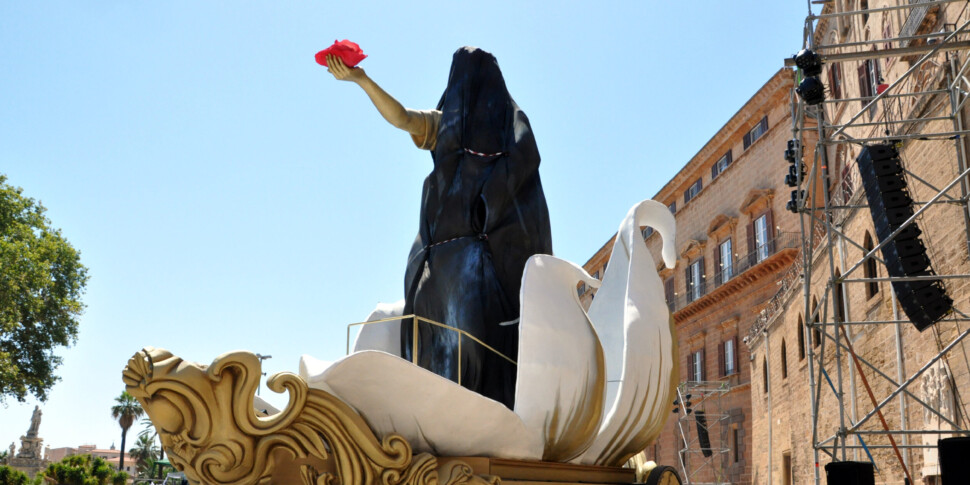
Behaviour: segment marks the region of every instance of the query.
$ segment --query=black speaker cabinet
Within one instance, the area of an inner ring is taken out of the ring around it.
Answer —
[[[909,193],[899,154],[894,145],[887,143],[865,146],[857,159],[863,186],[867,198],[877,237],[880,243],[887,240],[903,223],[914,215],[913,201]],[[892,287],[904,312],[917,329],[921,331],[943,318],[952,308],[952,300],[947,294],[942,280],[937,277],[918,281],[893,281]],[[927,250],[920,236],[922,232],[914,221],[881,248],[889,277],[935,276]]]
[[[826,483],[829,485],[875,485],[873,464],[869,462],[863,462],[846,461],[842,462],[831,462],[825,465],[826,477]]]
[[[944,485],[970,484],[970,449],[970,437],[955,437],[942,439],[938,441],[938,451],[942,483]]]

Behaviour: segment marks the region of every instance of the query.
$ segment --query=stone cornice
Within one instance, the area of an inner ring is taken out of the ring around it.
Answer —
[[[689,350],[692,352],[701,347],[703,347],[703,342],[706,335],[706,330],[700,330],[688,337],[687,342]]]
[[[702,254],[707,242],[706,240],[689,239],[685,244],[680,252],[680,256],[682,259],[689,260],[693,259]]]
[[[763,211],[769,207],[774,194],[774,189],[751,189],[748,193],[739,208],[740,212],[750,216]]]
[[[720,214],[714,218],[714,219],[708,227],[708,235],[711,240],[718,241],[722,240],[727,235],[733,233],[737,225],[738,221],[737,217],[731,217],[724,214]]]
[[[799,251],[794,248],[786,248],[775,253],[757,265],[735,277],[703,296],[673,314],[675,324],[680,324],[712,308],[717,308],[719,303],[734,294],[777,272],[785,269],[793,263]]]
[[[739,321],[739,316],[735,315],[725,320],[719,324],[719,328],[722,333],[726,333],[732,330],[736,332],[737,330],[737,325]]]

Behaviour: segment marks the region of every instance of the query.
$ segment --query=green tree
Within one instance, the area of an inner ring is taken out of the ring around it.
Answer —
[[[7,466],[0,466],[0,485],[27,485],[31,483],[30,477],[24,473]]]
[[[112,406],[111,411],[112,417],[118,420],[119,425],[122,429],[122,437],[120,450],[122,451],[119,462],[119,471],[124,469],[124,454],[127,433],[134,421],[144,415],[144,411],[138,401],[131,395],[127,391],[123,391],[121,395],[115,399],[116,405]]]
[[[139,434],[136,443],[129,451],[131,458],[136,461],[136,468],[139,477],[148,477],[151,471],[155,461],[158,457],[158,448],[155,444],[154,438],[148,434]]]
[[[150,436],[151,440],[154,440],[158,438],[158,433],[151,420],[152,419],[145,417],[140,422],[144,428],[139,433],[139,437],[144,436],[142,435]],[[158,449],[159,451],[159,459],[164,459],[164,447],[160,445]]]
[[[120,485],[127,483],[128,475],[123,472],[116,472],[101,458],[88,455],[75,455],[64,458],[61,462],[51,464],[40,474],[47,483],[55,485]]]
[[[8,185],[6,176],[0,175],[0,404],[10,396],[23,403],[30,394],[42,401],[46,400],[48,392],[58,379],[54,372],[63,360],[54,354],[55,347],[72,345],[77,339],[78,318],[84,308],[80,299],[87,281],[87,270],[80,262],[79,254],[45,216],[45,209],[41,203],[22,195],[22,189]]]

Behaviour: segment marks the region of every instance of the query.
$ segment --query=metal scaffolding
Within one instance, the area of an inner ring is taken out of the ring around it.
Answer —
[[[807,345],[815,483],[822,483],[819,462],[852,460],[849,452],[879,467],[886,464],[873,461],[873,449],[892,448],[899,464],[912,481],[908,449],[936,447],[909,440],[912,435],[968,433],[966,417],[952,414],[921,398],[916,384],[970,334],[970,326],[959,323],[970,321],[966,298],[958,299],[944,321],[953,322],[959,331],[947,342],[934,327],[920,334],[925,339],[938,338],[937,353],[918,363],[908,354],[906,367],[918,369],[906,375],[901,364],[903,357],[902,326],[910,323],[899,310],[894,291],[885,286],[892,300],[892,320],[851,320],[864,312],[850,312],[846,290],[877,282],[910,281],[928,277],[894,278],[865,275],[864,267],[870,259],[882,262],[880,250],[905,228],[932,211],[956,205],[962,208],[966,245],[961,251],[970,251],[969,170],[964,139],[970,132],[964,125],[965,108],[970,96],[970,83],[965,76],[970,65],[970,21],[948,25],[940,32],[918,33],[925,17],[938,12],[957,0],[931,1],[911,0],[889,7],[839,12],[832,6],[813,16],[811,0],[805,24],[804,47],[818,53],[827,67],[847,73],[858,64],[882,58],[909,63],[910,68],[886,85],[881,79],[871,96],[841,97],[811,107],[792,93],[792,137],[803,141],[796,146],[797,184],[803,195],[795,194],[801,229],[802,259],[795,265],[802,284],[792,284],[791,291],[803,290],[804,342],[819,342]],[[846,146],[891,142],[910,148],[930,140],[953,140],[952,157],[938,162],[954,164],[956,176],[942,184],[938,174],[924,174],[903,162],[908,185],[933,195],[914,203],[914,214],[886,240],[871,242],[846,231],[844,225],[850,217],[870,217],[854,160],[845,160],[843,173],[830,173],[836,158],[846,156]],[[902,11],[908,17],[895,38],[827,44],[816,32],[825,22],[842,22],[880,12]],[[881,364],[864,359],[853,346],[855,337],[873,326],[895,326],[895,348],[896,366],[889,357]],[[970,279],[969,274],[953,274],[952,268],[934,263],[943,250],[924,240],[935,271],[948,287]],[[939,429],[911,429],[907,424],[908,406],[916,406],[942,423]],[[835,427],[820,422],[820,408],[832,409],[833,402],[838,411]],[[859,378],[869,395],[847,403],[846,388],[855,389]],[[891,389],[888,395],[875,396],[866,376]],[[801,153],[812,134],[817,135],[814,153]],[[825,281],[824,293],[813,295],[813,281]],[[890,409],[897,417],[890,427],[882,412]],[[834,89],[823,76],[828,92]],[[950,121],[943,130],[938,124]]]
[[[678,457],[684,484],[703,485],[701,484],[718,485],[727,483],[723,465],[727,461],[730,450],[726,443],[729,430],[725,426],[730,416],[722,411],[721,397],[730,390],[726,381],[687,381],[679,384],[677,390],[676,411],[679,415],[677,425],[681,440],[682,447],[679,451]]]

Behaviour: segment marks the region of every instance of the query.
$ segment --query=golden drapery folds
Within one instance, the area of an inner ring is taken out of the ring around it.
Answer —
[[[128,392],[138,399],[154,424],[172,464],[194,485],[300,483],[307,485],[341,484],[428,485],[479,485],[500,483],[496,477],[473,475],[469,465],[453,460],[440,467],[437,458],[427,453],[413,455],[410,444],[399,435],[391,434],[379,441],[359,414],[331,394],[308,387],[300,377],[290,373],[280,373],[270,377],[266,385],[275,392],[288,391],[289,403],[279,414],[259,417],[253,407],[261,372],[260,362],[255,354],[240,351],[220,355],[208,366],[187,362],[163,349],[146,348],[132,356],[122,374]]]

